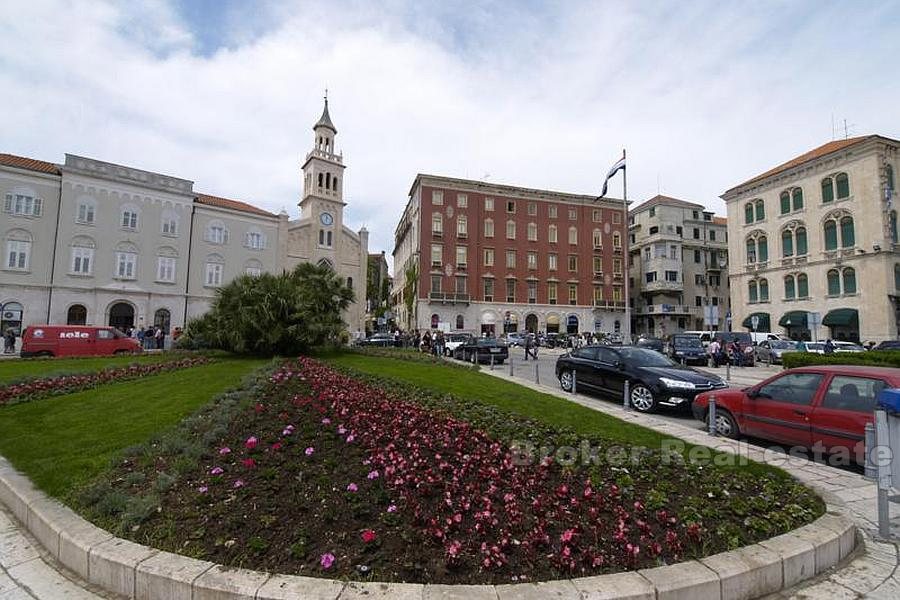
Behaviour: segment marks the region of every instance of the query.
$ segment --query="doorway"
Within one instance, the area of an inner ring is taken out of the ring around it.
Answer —
[[[125,332],[134,326],[134,309],[131,304],[124,302],[117,302],[110,307],[109,316],[109,325],[116,328],[121,332]]]
[[[79,325],[81,326],[86,325],[87,315],[86,307],[80,304],[75,304],[70,306],[67,312],[67,325]]]

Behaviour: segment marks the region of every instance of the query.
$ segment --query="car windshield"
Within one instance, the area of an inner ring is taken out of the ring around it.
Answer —
[[[684,336],[682,337],[677,337],[673,338],[673,344],[678,347],[697,348],[702,348],[701,340],[697,337],[689,336]]]
[[[454,334],[449,337],[450,341],[455,342],[463,342],[467,340],[469,335],[465,334]]]
[[[635,366],[665,367],[677,365],[675,363],[663,355],[655,351],[636,347],[622,347],[619,352],[626,362]]]
[[[493,338],[477,338],[477,345],[479,346],[486,347],[497,346],[498,344],[497,340]]]
[[[796,346],[795,342],[786,341],[782,340],[774,340],[769,342],[772,349],[792,349]]]

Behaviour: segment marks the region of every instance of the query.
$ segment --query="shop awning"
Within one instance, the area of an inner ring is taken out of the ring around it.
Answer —
[[[823,319],[823,325],[830,327],[839,326],[854,326],[858,324],[858,310],[849,308],[841,308],[829,311]]]
[[[756,316],[759,319],[756,331],[767,332],[771,331],[770,318],[770,314],[763,312],[756,312],[749,315],[743,320],[742,324],[743,328],[752,329],[752,317]]]
[[[783,327],[792,327],[807,328],[808,326],[807,318],[808,312],[806,311],[789,311],[783,315],[779,321],[779,325]]]

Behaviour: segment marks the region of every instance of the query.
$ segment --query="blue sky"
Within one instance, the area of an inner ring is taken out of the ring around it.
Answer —
[[[900,5],[896,2],[417,2],[413,1],[241,2],[234,0],[113,1],[11,0],[0,14],[0,68],[2,151],[60,162],[67,151],[193,179],[197,190],[245,200],[275,211],[285,206],[294,217],[301,189],[300,160],[310,148],[326,85],[348,170],[345,187],[349,225],[371,229],[371,249],[391,251],[393,230],[417,171],[582,193],[596,193],[609,166],[628,147],[630,200],[641,201],[659,192],[725,211],[718,195],[739,182],[832,139],[832,121],[848,120],[851,135],[874,133],[900,138],[900,81],[897,64],[900,48]]]

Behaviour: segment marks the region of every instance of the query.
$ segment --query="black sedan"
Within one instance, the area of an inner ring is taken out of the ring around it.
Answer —
[[[668,348],[668,356],[677,363],[691,364],[693,363],[705,365],[708,364],[709,357],[702,345],[700,338],[694,335],[687,335],[677,334],[672,336]]]
[[[622,399],[626,380],[630,383],[630,404],[636,411],[648,413],[656,411],[659,406],[689,407],[695,396],[702,392],[726,387],[725,383],[719,378],[676,363],[657,351],[631,346],[598,346],[594,345],[578,349],[558,358],[556,365],[556,375],[564,391],[571,391],[574,383],[579,391],[594,391]]]
[[[473,362],[473,358],[480,363],[489,363],[493,360],[494,364],[502,364],[509,357],[507,345],[500,342],[494,338],[480,338],[472,337],[469,341],[457,347],[454,351],[453,357],[468,362]]]

